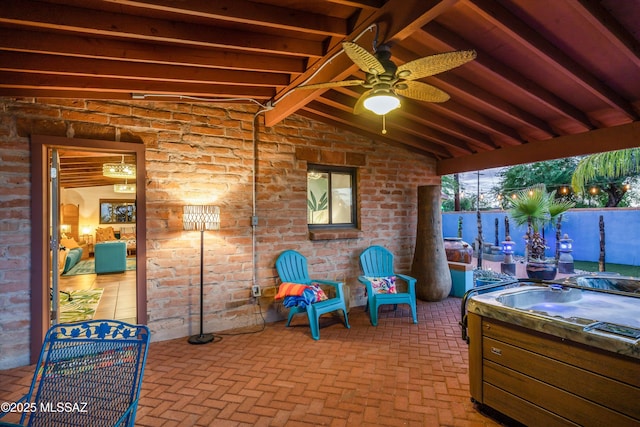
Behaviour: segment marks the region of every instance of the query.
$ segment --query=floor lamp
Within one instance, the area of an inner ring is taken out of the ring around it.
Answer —
[[[219,230],[220,226],[220,210],[218,206],[208,205],[186,205],[183,209],[183,230],[198,230],[201,234],[200,257],[200,330],[198,335],[191,336],[187,341],[191,344],[204,344],[214,341],[214,334],[204,334],[203,329],[203,301],[204,297],[203,284],[204,243],[204,231],[213,230]]]

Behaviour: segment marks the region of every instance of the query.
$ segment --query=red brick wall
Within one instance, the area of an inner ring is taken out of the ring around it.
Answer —
[[[147,268],[148,322],[156,341],[197,333],[199,294],[199,233],[182,231],[182,205],[197,202],[215,203],[221,206],[221,231],[205,233],[205,327],[210,332],[255,325],[262,321],[251,298],[253,237],[251,224],[254,153],[252,124],[256,110],[255,106],[136,102],[106,102],[83,100],[1,100],[0,104],[0,158],[2,166],[0,203],[0,254],[0,368],[28,364],[30,252],[30,176],[28,134],[35,134],[124,141],[142,139],[146,146],[146,176],[138,181],[146,185],[147,211]],[[383,244],[395,253],[398,272],[409,272],[415,240],[417,186],[440,182],[434,175],[434,160],[296,115],[269,129],[260,124],[256,137],[256,213],[259,225],[255,228],[256,282],[264,289],[261,304],[269,321],[282,316],[282,309],[272,299],[276,285],[275,258],[284,249],[296,249],[307,257],[312,276],[343,280],[350,286],[351,306],[364,304],[361,288],[357,284],[359,252],[371,244]],[[361,233],[353,239],[310,240],[306,222],[306,162],[357,167]]]

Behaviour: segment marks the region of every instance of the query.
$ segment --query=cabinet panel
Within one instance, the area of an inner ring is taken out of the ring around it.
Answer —
[[[72,204],[62,204],[60,211],[61,224],[70,225],[70,230],[66,233],[68,237],[72,238],[78,242],[79,240],[79,206]]]
[[[499,388],[516,395],[534,405],[584,426],[602,426],[609,425],[619,427],[633,426],[637,427],[638,421],[611,410],[588,400],[552,386],[532,377],[527,376],[490,361],[485,361],[483,368],[485,382]],[[494,403],[489,396],[484,396],[484,403],[492,407]],[[512,413],[505,414],[513,417]]]
[[[517,347],[541,354],[560,361],[583,368],[583,369],[603,375],[631,385],[640,388],[640,363],[635,359],[602,351],[584,345],[541,333],[532,330],[503,323],[495,320],[482,318],[482,335],[488,337],[511,344]]]
[[[506,343],[489,338],[483,338],[483,359],[489,360],[563,390],[581,396],[604,406],[633,417],[638,414],[638,402],[640,402],[640,389],[631,386],[595,373],[516,347]]]
[[[515,420],[528,425],[532,425],[531,421],[535,420],[537,425],[548,427],[563,427],[570,426],[575,427],[579,425],[556,415],[501,389],[485,382],[483,394],[486,398],[488,406],[502,413],[507,414]]]

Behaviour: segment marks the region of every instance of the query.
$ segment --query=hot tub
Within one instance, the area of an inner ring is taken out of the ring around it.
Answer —
[[[581,281],[595,286],[588,287],[568,282],[559,283],[520,281],[507,284],[500,289],[469,297],[463,323],[469,343],[469,375],[472,400],[497,410],[526,425],[597,425],[640,426],[640,411],[636,408],[640,397],[640,293],[635,292],[640,288],[638,279],[608,277],[604,280]]]

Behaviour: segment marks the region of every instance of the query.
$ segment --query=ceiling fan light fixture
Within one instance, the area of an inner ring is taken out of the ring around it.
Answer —
[[[385,115],[391,111],[398,108],[400,105],[400,100],[392,94],[388,93],[386,94],[375,94],[371,96],[364,100],[363,104],[366,109],[378,115]]]

